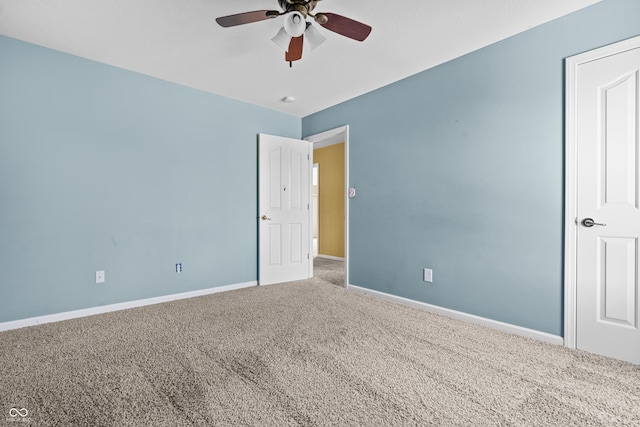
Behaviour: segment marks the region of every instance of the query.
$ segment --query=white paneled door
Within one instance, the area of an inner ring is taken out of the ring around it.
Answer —
[[[623,44],[618,49],[582,62],[576,68],[575,114],[576,162],[576,348],[640,364],[640,294],[639,290],[640,186],[639,114],[640,96],[640,38],[636,45]]]
[[[310,195],[311,191],[310,177],[311,173],[311,142],[263,134],[259,134],[259,145],[259,284],[264,285],[305,279],[312,276]]]

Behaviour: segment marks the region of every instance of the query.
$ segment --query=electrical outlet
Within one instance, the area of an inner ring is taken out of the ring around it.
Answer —
[[[96,271],[95,276],[95,283],[104,283],[105,281],[105,271]]]
[[[182,263],[176,263],[175,265],[175,269],[176,273],[181,273],[182,271]]]
[[[426,282],[433,282],[433,274],[432,269],[423,268],[423,281]]]

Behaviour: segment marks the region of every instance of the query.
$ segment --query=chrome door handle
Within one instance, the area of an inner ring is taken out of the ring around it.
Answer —
[[[591,218],[586,218],[581,221],[581,224],[586,227],[593,227],[594,225],[601,226],[606,226],[606,224],[601,223],[597,223]]]
[[[265,215],[263,215],[260,219],[264,221],[269,220],[271,220],[271,218],[269,218]]]

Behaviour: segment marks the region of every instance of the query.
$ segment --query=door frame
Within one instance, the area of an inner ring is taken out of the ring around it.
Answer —
[[[338,142],[344,142],[345,146],[344,151],[344,168],[345,182],[344,195],[345,199],[344,226],[344,263],[345,281],[344,286],[346,289],[349,285],[349,199],[348,195],[349,181],[349,125],[345,125],[323,132],[303,138],[312,143],[312,153],[316,144],[332,140],[342,139]]]
[[[312,231],[312,241],[315,227],[318,226],[319,231],[319,211],[317,217],[315,212],[318,208],[313,202],[314,199],[313,194],[313,177],[317,168],[318,172],[319,177],[319,171],[320,163],[315,163],[315,159],[314,162],[311,166],[312,168],[311,189],[312,188],[310,198],[312,207],[311,211],[312,225],[311,223]],[[311,243],[311,248],[312,260],[314,259],[315,253],[313,241]],[[320,237],[318,232],[317,240],[318,245],[317,249],[319,250]],[[313,270],[312,268],[310,277],[313,277]],[[311,152],[313,156],[313,145],[312,143]],[[318,180],[318,189],[319,187],[319,178]],[[312,267],[313,267],[313,260],[311,263]],[[315,223],[318,221],[318,224]]]
[[[578,72],[580,65],[615,54],[640,47],[640,36],[632,38],[615,43],[573,56],[565,59],[565,184],[564,252],[564,346],[575,349],[577,344],[577,260],[576,256],[577,246],[577,154],[578,147],[577,130],[577,110],[578,102],[577,98]]]

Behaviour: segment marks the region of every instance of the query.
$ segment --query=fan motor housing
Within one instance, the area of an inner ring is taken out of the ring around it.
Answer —
[[[313,0],[309,1],[303,0],[279,0],[280,7],[287,12],[297,11],[301,13],[306,17],[308,13],[314,9],[316,5],[319,0]]]

